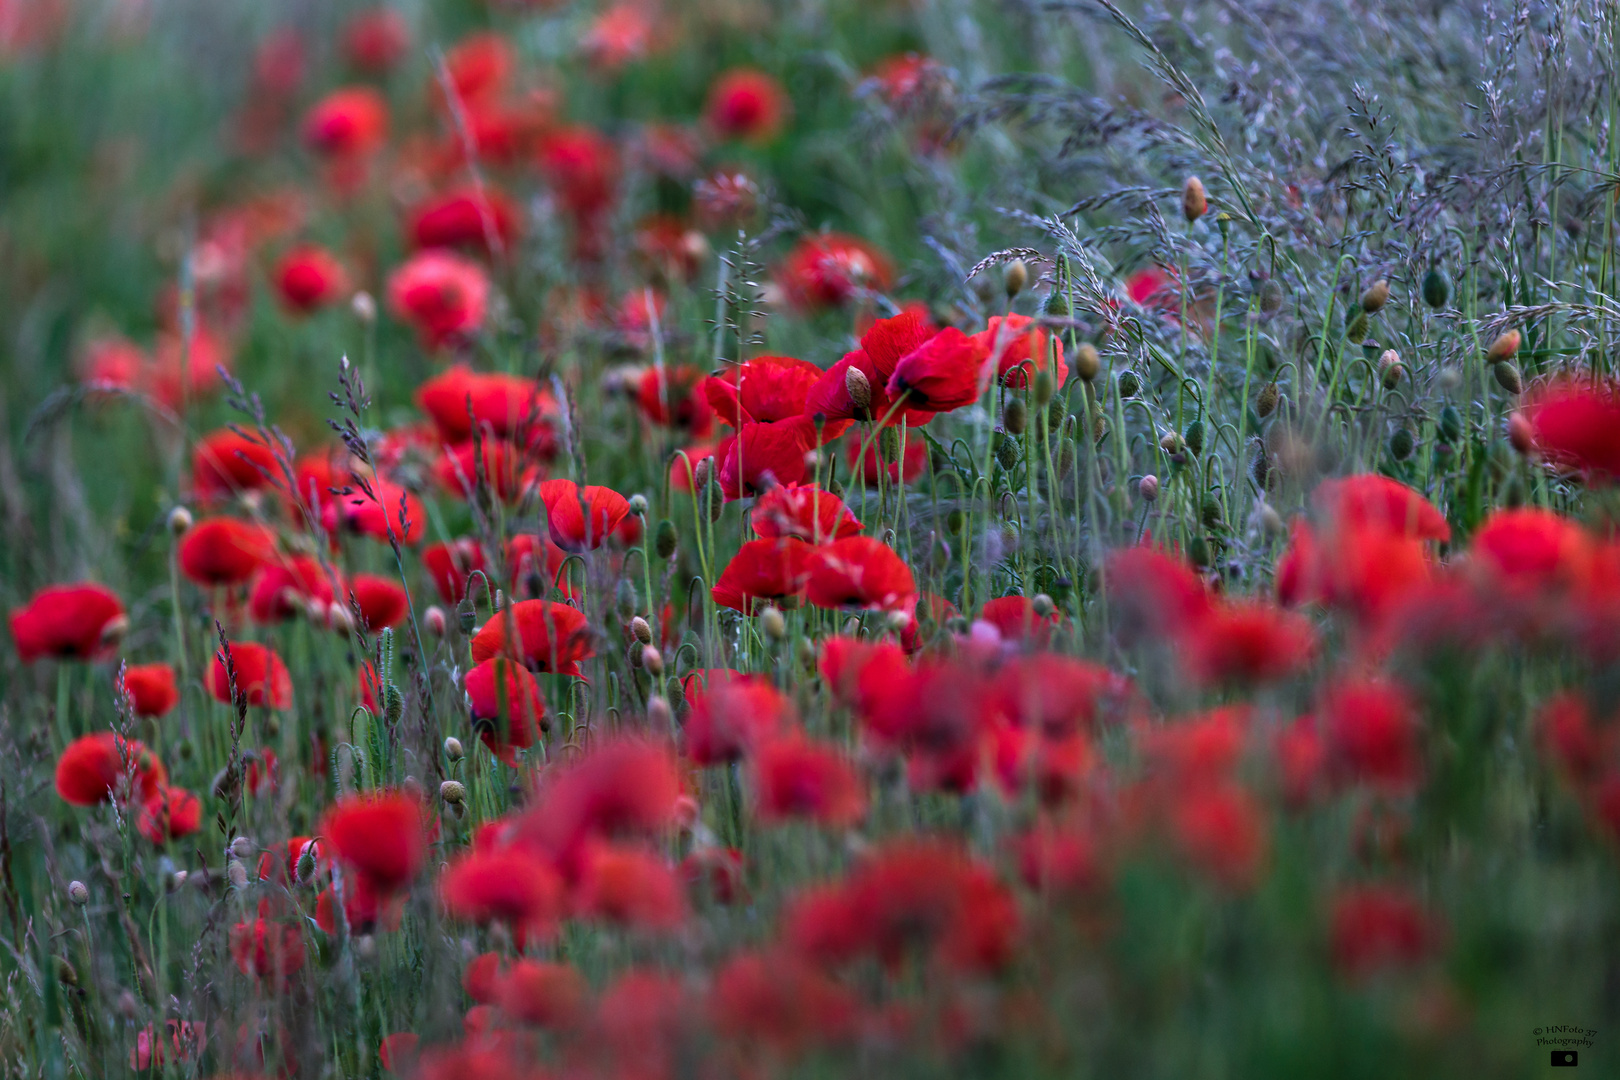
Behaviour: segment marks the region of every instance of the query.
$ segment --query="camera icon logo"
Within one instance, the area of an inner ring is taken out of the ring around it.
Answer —
[[[1564,1066],[1574,1067],[1578,1065],[1578,1052],[1571,1050],[1553,1050],[1550,1054],[1550,1065],[1555,1067]]]

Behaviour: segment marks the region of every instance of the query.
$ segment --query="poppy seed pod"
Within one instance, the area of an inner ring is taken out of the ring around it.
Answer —
[[[870,416],[871,396],[871,388],[870,381],[865,373],[852,364],[845,370],[845,388],[850,398],[857,417]]]
[[[455,780],[446,780],[441,783],[440,790],[440,797],[443,802],[450,805],[459,805],[465,801],[466,793],[464,785]]]
[[[1387,280],[1379,279],[1364,291],[1360,299],[1360,305],[1363,311],[1369,314],[1375,314],[1383,308],[1389,299],[1390,291]]]
[[[1086,383],[1092,383],[1100,372],[1100,356],[1096,348],[1091,343],[1082,343],[1076,348],[1073,360],[1073,368],[1078,377]]]
[[[447,760],[453,763],[461,761],[464,756],[464,749],[458,738],[448,736],[443,742],[443,751]]]
[[[1195,221],[1207,212],[1208,204],[1206,190],[1200,179],[1195,176],[1189,176],[1184,183],[1182,191],[1182,208],[1185,219],[1190,223]]]
[[[87,886],[81,881],[73,879],[68,886],[67,895],[70,901],[76,906],[84,907],[88,902],[89,894]]]
[[[1422,281],[1422,296],[1425,303],[1430,307],[1437,310],[1445,307],[1450,298],[1451,282],[1446,272],[1438,267],[1431,267]]]
[[[1504,332],[1495,339],[1487,350],[1486,361],[1492,364],[1497,364],[1514,356],[1518,350],[1521,342],[1521,336],[1518,330],[1509,330]]]
[[[1019,295],[1027,285],[1029,280],[1029,274],[1028,267],[1021,258],[1014,260],[1007,265],[1004,271],[1004,286],[1007,297],[1011,299]]]

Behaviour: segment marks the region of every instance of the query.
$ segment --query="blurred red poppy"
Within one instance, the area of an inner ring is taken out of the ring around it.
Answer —
[[[387,895],[406,887],[422,868],[426,859],[428,843],[427,825],[420,800],[408,792],[385,790],[348,796],[338,801],[323,818],[318,832],[328,844],[333,857],[366,879],[380,894]]]
[[[369,75],[383,74],[393,67],[404,54],[410,43],[410,30],[403,14],[385,5],[358,12],[349,19],[342,32],[342,49],[345,60],[352,67]]]
[[[309,314],[340,299],[348,286],[347,275],[341,263],[327,250],[317,245],[306,244],[292,248],[277,262],[272,275],[278,297],[286,310],[299,315]]]
[[[533,671],[580,676],[579,661],[594,656],[594,648],[585,616],[577,610],[564,604],[535,599],[515,603],[495,614],[474,637],[471,643],[471,654],[475,665],[509,651]],[[508,640],[508,624],[516,635],[516,642]]]
[[[485,569],[485,561],[481,546],[472,538],[466,537],[427,546],[420,557],[442,601],[448,605],[459,603],[465,594],[472,571]]]
[[[566,551],[578,552],[600,547],[631,511],[626,497],[608,488],[594,485],[582,487],[567,479],[552,479],[539,484],[539,495],[546,508],[550,540]]]
[[[818,544],[859,534],[863,526],[840,498],[813,485],[794,485],[779,486],[768,491],[756,501],[750,517],[755,532],[762,538],[794,537]]]
[[[367,627],[373,632],[399,625],[407,615],[408,597],[403,587],[393,578],[381,575],[363,573],[352,575],[347,584],[347,591],[360,608]]]
[[[787,108],[786,95],[775,79],[761,71],[743,68],[724,72],[711,87],[705,113],[709,126],[722,137],[763,143],[776,135],[781,128]]]
[[[516,848],[468,853],[450,864],[440,879],[440,895],[447,911],[452,917],[482,924],[502,922],[531,936],[550,937],[564,912],[563,885],[556,872],[532,851]]]
[[[686,694],[690,708],[684,725],[686,755],[695,765],[706,766],[738,760],[797,723],[797,712],[792,702],[764,676],[741,675],[721,680],[711,677],[707,686],[695,678],[688,680]]]
[[[20,660],[29,664],[42,657],[62,659],[93,660],[111,656],[129,623],[121,603],[111,590],[99,585],[83,583],[68,585],[54,585],[39,589],[24,607],[12,610],[10,617],[11,634]]]
[[[201,828],[202,806],[197,796],[180,788],[162,786],[154,796],[143,803],[137,826],[142,835],[159,846],[169,839],[176,839],[196,832]]]
[[[723,569],[719,579],[711,590],[712,599],[719,605],[749,614],[766,604],[794,604],[803,592],[811,546],[796,537],[785,537],[781,539],[758,539],[745,542]]]
[[[236,674],[235,689],[245,697],[248,704],[279,710],[290,708],[292,704],[292,686],[289,672],[280,657],[266,646],[251,642],[231,642],[230,651]],[[216,652],[209,678],[209,689],[216,700],[229,705],[232,699],[230,674],[221,651]]]
[[[518,765],[516,752],[533,746],[550,726],[545,704],[535,678],[527,669],[504,657],[496,657],[477,664],[466,675],[464,684],[474,727],[480,738],[496,756],[514,768]]]
[[[228,518],[214,518],[197,523],[181,539],[178,550],[179,567],[188,579],[204,588],[245,584],[261,565],[273,556],[275,544],[274,534],[265,526]]]
[[[855,296],[858,290],[887,291],[893,283],[893,268],[887,257],[873,246],[857,238],[837,233],[821,233],[803,238],[783,261],[777,272],[777,276],[788,299],[800,308],[813,309],[840,306]]]
[[[327,158],[356,158],[371,154],[386,141],[389,117],[387,104],[381,93],[371,87],[355,86],[333,91],[314,105],[306,115],[303,130],[304,142],[314,152]]]
[[[131,711],[137,716],[158,718],[167,714],[178,704],[180,696],[174,670],[169,664],[160,662],[146,665],[127,665],[123,672],[123,689],[129,700]]]
[[[197,498],[205,502],[221,500],[248,491],[255,491],[281,482],[281,472],[274,449],[258,436],[250,436],[225,427],[198,440],[193,452],[193,489]]]
[[[390,276],[388,283],[388,299],[394,314],[413,327],[426,348],[434,351],[475,336],[484,322],[489,298],[489,282],[482,269],[474,262],[440,249],[429,249],[413,256]]]
[[[856,824],[866,813],[866,798],[860,778],[845,753],[833,744],[820,743],[796,736],[766,740],[754,753],[751,761],[757,810],[761,821],[767,823],[796,818],[805,818],[830,827],[843,828]]]
[[[911,570],[893,549],[871,537],[853,536],[814,548],[807,559],[806,595],[811,604],[825,608],[875,608],[893,611],[905,609],[916,596],[917,590]]]
[[[903,398],[907,407],[939,412],[951,411],[977,402],[987,384],[989,373],[986,365],[990,357],[988,346],[953,327],[949,327],[920,345],[899,360],[885,390],[894,401]]]
[[[1620,382],[1593,377],[1565,378],[1553,380],[1527,393],[1518,415],[1526,421],[1532,447],[1547,460],[1567,468],[1582,471],[1595,480],[1606,483],[1620,476]]]
[[[60,798],[74,806],[92,806],[117,796],[125,776],[130,777],[134,802],[143,803],[156,796],[167,780],[166,769],[140,741],[125,738],[113,732],[99,732],[73,740],[62,752],[55,769],[55,786]]]
[[[419,249],[438,248],[473,248],[487,255],[510,253],[519,236],[520,220],[516,208],[501,190],[487,183],[477,187],[457,188],[425,199],[409,210],[406,230],[413,246]]]

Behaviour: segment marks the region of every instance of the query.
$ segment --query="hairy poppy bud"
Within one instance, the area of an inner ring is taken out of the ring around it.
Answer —
[[[1207,540],[1201,535],[1195,535],[1189,538],[1186,549],[1188,559],[1196,567],[1202,569],[1211,566],[1211,551]]]
[[[1508,330],[1497,337],[1490,346],[1485,357],[1488,363],[1496,364],[1508,359],[1515,355],[1521,343],[1521,336],[1518,330]]]
[[[87,886],[80,880],[72,880],[67,889],[67,896],[74,905],[82,907],[88,903],[89,895]]]
[[[1004,286],[1006,294],[1009,299],[1013,298],[1020,294],[1028,284],[1029,278],[1028,267],[1020,257],[1007,264],[1004,273]]]
[[[714,466],[712,458],[707,457],[698,461],[693,468],[692,482],[694,491],[702,491],[707,487],[713,475]]]
[[[1257,415],[1263,419],[1270,416],[1276,409],[1280,395],[1276,382],[1268,382],[1260,391],[1257,397],[1255,410]]]
[[[1352,310],[1346,326],[1346,338],[1350,343],[1359,345],[1365,341],[1369,331],[1369,319],[1367,311],[1359,307]]]
[[[1387,390],[1394,390],[1399,384],[1404,372],[1404,368],[1399,355],[1395,350],[1387,350],[1380,356],[1379,365],[1382,385]]]
[[[447,760],[453,763],[461,761],[464,756],[464,749],[458,738],[448,736],[443,742],[443,751]]]
[[[966,514],[961,509],[952,509],[947,513],[945,522],[947,532],[952,535],[960,535],[966,527],[968,520]]]
[[[1190,223],[1195,221],[1207,212],[1208,204],[1206,190],[1200,179],[1195,176],[1189,176],[1184,183],[1182,194],[1182,208],[1185,219]]]
[[[1375,314],[1383,308],[1389,299],[1390,291],[1387,280],[1379,279],[1363,292],[1360,299],[1360,305],[1363,311],[1369,314]]]
[[[1280,515],[1269,503],[1264,503],[1260,508],[1258,515],[1260,525],[1265,532],[1270,535],[1279,535],[1284,531],[1285,525]]]
[[[775,641],[780,641],[786,638],[787,628],[783,612],[778,607],[768,606],[760,614],[760,625],[766,636]]]
[[[1048,296],[1043,305],[1043,312],[1050,316],[1060,318],[1070,316],[1071,308],[1066,293],[1060,289],[1055,289]]]
[[[1100,372],[1100,357],[1096,347],[1088,342],[1080,344],[1076,349],[1073,360],[1073,368],[1079,378],[1087,383],[1093,382]]]
[[[1421,289],[1424,302],[1430,307],[1437,310],[1445,307],[1450,298],[1451,282],[1446,272],[1438,267],[1431,267],[1423,279]]]
[[[653,640],[653,634],[647,619],[637,616],[630,620],[629,627],[634,638],[643,645],[651,644]]]
[[[678,538],[677,532],[673,522],[666,518],[660,520],[655,530],[654,537],[654,550],[660,558],[667,560],[673,556],[676,550]]]
[[[403,717],[404,709],[404,698],[398,687],[392,683],[384,685],[384,717],[389,725],[397,725]]]
[[[890,462],[898,461],[900,453],[900,433],[895,427],[885,427],[879,434],[879,446],[882,460]]]
[[[1194,455],[1200,455],[1204,446],[1205,429],[1202,420],[1193,420],[1187,427],[1183,436],[1186,447]]]
[[[1142,477],[1139,483],[1139,494],[1146,501],[1150,503],[1156,501],[1159,493],[1160,482],[1156,476],[1151,473]]]
[[[1505,360],[1493,364],[1493,374],[1498,384],[1509,393],[1516,395],[1521,393],[1523,389],[1522,378],[1518,369],[1513,363]]]
[[[1017,465],[1019,458],[1019,449],[1016,440],[1005,433],[998,433],[996,437],[995,455],[997,461],[1003,469],[1010,470]]]
[[[447,630],[447,617],[443,608],[438,605],[430,605],[424,612],[423,621],[430,634],[436,637],[443,637]]]
[[[366,323],[374,322],[377,316],[377,306],[375,300],[370,293],[362,290],[355,293],[351,301],[351,305],[353,312],[357,318]]]
[[[193,517],[189,510],[182,506],[176,506],[171,511],[166,522],[171,533],[176,536],[184,535],[193,525]]]
[[[307,884],[314,879],[318,866],[315,843],[312,841],[305,844],[296,862],[294,870],[295,880],[300,884]]]
[[[628,502],[630,513],[638,517],[644,517],[648,511],[648,501],[644,495],[639,493],[631,495]]]
[[[1389,449],[1392,456],[1397,460],[1406,460],[1411,454],[1415,448],[1415,437],[1410,429],[1402,427],[1396,429],[1391,435],[1389,441]]]
[[[1174,457],[1182,453],[1185,448],[1185,444],[1182,436],[1172,430],[1164,433],[1159,441],[1160,448],[1169,456]]]
[[[627,619],[634,615],[638,608],[639,602],[634,585],[628,578],[622,578],[618,583],[615,590],[615,608],[621,619]]]
[[[1118,392],[1121,398],[1129,399],[1135,397],[1141,389],[1141,378],[1132,371],[1127,370],[1121,373],[1117,381]]]
[[[470,592],[457,605],[458,624],[464,636],[472,633],[476,619],[476,610]]]
[[[1219,526],[1224,517],[1220,502],[1211,495],[1202,501],[1200,509],[1201,519],[1206,528],[1214,529]]]
[[[641,665],[654,678],[662,677],[664,666],[662,654],[655,646],[647,645],[642,648]]]
[[[233,858],[227,864],[227,877],[232,887],[239,889],[245,889],[249,880],[246,868],[241,860]]]
[[[1027,428],[1027,411],[1022,401],[1016,397],[1007,401],[1003,414],[1003,425],[1008,434],[1015,436],[1021,436]]]
[[[446,780],[441,783],[440,790],[440,798],[445,804],[458,805],[464,801],[466,794],[464,785],[457,780]]]
[[[245,860],[251,858],[256,851],[256,845],[248,838],[244,836],[239,836],[233,839],[229,850],[236,858]]]
[[[1044,406],[1051,402],[1055,394],[1056,384],[1052,374],[1047,368],[1043,368],[1036,373],[1032,386],[1032,396],[1038,408]]]
[[[1437,426],[1441,441],[1448,444],[1456,442],[1461,436],[1462,430],[1462,418],[1458,410],[1452,404],[1447,404],[1441,410]]]
[[[1285,298],[1281,284],[1274,279],[1269,277],[1261,283],[1258,296],[1258,306],[1261,313],[1265,315],[1272,315],[1281,309]]]
[[[871,394],[870,381],[864,372],[852,364],[845,372],[845,387],[857,416],[870,416]]]
[[[1051,596],[1045,593],[1039,593],[1031,600],[1031,610],[1037,617],[1044,618],[1051,616],[1055,611],[1055,605]]]
[[[647,719],[650,726],[655,730],[662,730],[667,731],[673,728],[674,724],[673,710],[668,699],[660,695],[653,695],[648,698],[647,709]]]

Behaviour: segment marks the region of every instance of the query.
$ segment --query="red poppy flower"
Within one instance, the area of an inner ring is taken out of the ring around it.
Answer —
[[[892,285],[893,269],[887,257],[870,244],[856,238],[836,233],[823,233],[804,237],[782,263],[777,276],[788,298],[798,307],[811,309],[841,306],[863,288],[885,293]]]
[[[550,539],[566,551],[579,552],[599,547],[613,532],[630,512],[629,504],[625,497],[606,487],[591,485],[582,488],[569,479],[552,479],[539,484],[539,495],[546,507]]]
[[[318,830],[335,858],[362,876],[382,894],[390,894],[406,887],[422,868],[427,855],[428,835],[421,801],[408,793],[395,791],[376,791],[347,797],[338,801],[326,814]]]
[[[489,255],[511,251],[519,235],[519,216],[510,200],[497,188],[486,184],[481,187],[460,188],[430,197],[416,205],[408,215],[407,232],[414,247],[419,249],[470,247]]]
[[[804,413],[809,392],[823,377],[822,369],[806,361],[786,356],[764,355],[728,369],[722,375],[712,376],[703,383],[703,392],[720,419],[736,427],[747,421],[774,422],[797,417]],[[823,435],[828,439],[843,431],[844,424]]]
[[[688,494],[693,493],[694,473],[700,461],[715,458],[718,447],[711,445],[694,445],[683,448],[672,455],[669,468],[669,482],[672,491]]]
[[[1054,611],[1042,616],[1037,614],[1030,599],[1021,595],[1014,595],[990,600],[984,604],[979,616],[980,620],[994,626],[1004,641],[1030,642],[1043,648],[1049,641],[1051,633],[1059,624],[1059,615]]]
[[[776,484],[796,484],[805,480],[808,472],[806,456],[816,445],[816,426],[808,417],[797,416],[776,422],[745,422],[738,434],[722,440],[714,453],[719,466],[717,477],[726,499],[735,499],[758,494]]]
[[[393,273],[388,282],[389,303],[394,313],[416,330],[425,347],[434,350],[475,335],[484,322],[489,298],[489,281],[478,264],[443,250],[432,249],[418,253]]]
[[[273,282],[282,305],[293,314],[308,314],[337,301],[347,288],[347,276],[341,263],[327,250],[315,245],[301,245],[290,250],[279,260],[273,272]]]
[[[478,487],[481,475],[485,492],[507,505],[519,503],[535,485],[539,474],[522,451],[506,440],[494,438],[486,438],[478,442],[469,441],[456,446],[445,446],[434,467],[434,476],[444,488],[462,499],[471,499]]]
[[[527,935],[546,937],[553,933],[564,908],[563,885],[556,872],[534,853],[524,849],[512,848],[470,853],[451,863],[440,879],[440,892],[446,911],[453,917],[481,924],[503,922]]]
[[[160,1071],[170,1062],[187,1062],[201,1055],[207,1045],[206,1024],[201,1021],[194,1022],[171,1019],[165,1022],[162,1034],[155,1031],[154,1025],[148,1024],[137,1033],[136,1043],[130,1054],[130,1068],[140,1073],[154,1067]]]
[[[1109,714],[1118,711],[1130,692],[1130,681],[1104,667],[1081,660],[1045,653],[1037,653],[1009,661],[998,670],[995,679],[997,699],[1001,710],[1016,727],[1038,730],[1056,738],[1077,732],[1092,733]]]
[[[334,599],[332,573],[310,556],[293,556],[264,563],[256,572],[249,590],[249,615],[259,623],[272,623],[309,613],[312,607],[324,614]]]
[[[515,962],[505,978],[500,981],[497,996],[498,1003],[506,1015],[524,1024],[559,1031],[575,1029],[585,1010],[588,987],[578,970],[566,963],[552,963],[524,958]]]
[[[462,104],[479,103],[499,95],[508,83],[515,61],[511,44],[500,34],[493,32],[475,32],[463,38],[445,54],[444,63],[452,89]]]
[[[1176,792],[1170,812],[1172,836],[1182,855],[1198,869],[1223,886],[1244,890],[1256,882],[1266,857],[1267,841],[1264,813],[1254,798],[1233,782],[1194,785]]]
[[[485,561],[481,546],[473,538],[459,538],[448,542],[430,545],[422,550],[422,560],[442,601],[447,605],[458,604],[465,595],[471,572],[485,568]]]
[[[516,602],[493,616],[474,637],[471,643],[471,656],[476,665],[511,650],[532,671],[580,676],[579,661],[595,655],[585,615],[574,608],[540,599]],[[517,639],[516,643],[508,642],[508,623],[512,626]]]
[[[385,542],[394,539],[407,546],[419,542],[425,529],[425,511],[420,500],[403,487],[388,482],[372,481],[370,494],[356,487],[345,495],[334,495],[323,509],[323,522],[328,532],[335,533],[344,530]]]
[[[1215,606],[1188,636],[1192,672],[1204,683],[1238,682],[1253,683],[1287,677],[1307,665],[1315,652],[1316,636],[1309,619],[1262,603],[1229,603]]]
[[[516,594],[528,598],[545,598],[551,593],[557,573],[569,554],[547,538],[525,532],[508,538],[505,553],[505,561],[508,578]],[[564,597],[572,596],[572,586],[565,580],[560,584]]]
[[[1295,809],[1304,806],[1315,796],[1325,775],[1328,758],[1327,746],[1313,718],[1304,717],[1277,732],[1272,747],[1281,791],[1286,804]]]
[[[637,386],[637,403],[643,415],[651,422],[680,429],[693,439],[706,438],[713,429],[714,413],[700,387],[708,377],[695,365],[668,365],[663,367],[649,367],[643,374]]]
[[[988,320],[987,329],[972,337],[995,360],[997,376],[1005,386],[1015,389],[1024,389],[1032,384],[1034,373],[1048,369],[1051,361],[1049,351],[1055,348],[1055,366],[1051,367],[1054,378],[1053,389],[1061,389],[1069,374],[1061,341],[1056,335],[1050,335],[1027,316],[1012,314],[1005,317],[995,315]]]
[[[503,657],[498,657],[476,664],[465,676],[465,690],[470,704],[471,718],[479,736],[495,755],[512,767],[517,767],[516,751],[532,747],[549,727],[545,704],[534,676],[526,669]]]
[[[660,857],[645,849],[621,845],[595,844],[588,850],[576,899],[577,908],[582,914],[608,922],[640,929],[668,931],[679,927],[686,915],[684,892],[671,866]]]
[[[807,573],[806,564],[812,548],[803,541],[791,537],[780,539],[761,539],[745,542],[723,570],[710,592],[715,603],[749,615],[765,604],[793,603],[803,591]]]
[[[120,601],[114,593],[99,584],[50,585],[36,592],[27,605],[10,612],[10,630],[19,658],[23,663],[31,663],[42,657],[65,659],[94,660],[110,655],[115,649],[128,623]]]
[[[200,586],[213,587],[237,585],[246,582],[262,564],[274,554],[275,537],[265,526],[228,518],[214,518],[197,523],[182,537],[178,551],[180,568],[187,578]]]
[[[428,413],[444,442],[454,444],[471,440],[474,424],[487,425],[489,433],[499,438],[515,439],[526,435],[525,444],[538,452],[544,447],[534,445],[541,430],[549,431],[549,418],[556,408],[553,399],[533,380],[502,373],[476,373],[464,365],[456,365],[423,383],[416,394],[417,404]]]
[[[342,49],[346,62],[357,70],[373,75],[385,73],[397,63],[410,44],[410,29],[403,16],[397,10],[387,7],[376,7],[354,15],[345,26],[342,35]]]
[[[153,797],[143,803],[137,826],[142,835],[156,845],[161,845],[168,839],[176,839],[196,832],[201,828],[202,806],[197,796],[180,788],[162,786]]]
[[[198,326],[188,342],[177,332],[164,333],[156,342],[147,393],[170,409],[179,410],[185,403],[194,403],[217,390],[220,383],[219,367],[229,370],[231,358],[229,346],[217,333],[205,326]]]
[[[611,140],[599,132],[585,126],[559,126],[551,129],[540,140],[537,154],[540,171],[565,208],[579,221],[589,221],[604,211],[613,200],[619,167],[617,153]]]
[[[173,668],[164,662],[144,665],[128,665],[123,672],[123,689],[128,698],[131,710],[136,716],[157,718],[168,714],[178,703],[180,697]]]
[[[1377,623],[1432,581],[1434,567],[1423,540],[1374,527],[1341,527],[1324,538],[1303,521],[1296,522],[1289,547],[1279,559],[1275,575],[1278,600],[1287,605],[1316,601],[1348,610],[1365,625]]]
[[[882,372],[872,357],[862,349],[847,354],[821,375],[806,396],[804,414],[827,421],[848,420],[880,422],[888,426],[898,426],[903,422],[911,428],[926,425],[935,414],[926,410],[904,407],[896,409],[886,389],[890,374]],[[857,401],[851,386],[859,388],[863,400]]]
[[[987,378],[988,347],[953,327],[948,327],[900,359],[886,388],[891,398],[898,399],[904,394],[906,406],[938,412],[946,412],[975,403],[982,394]]]
[[[1380,530],[1394,535],[1426,540],[1448,541],[1452,533],[1442,513],[1417,491],[1390,478],[1374,474],[1361,474],[1340,479],[1325,481],[1317,487],[1312,497],[1313,504],[1339,527]]]
[[[303,942],[298,927],[274,922],[262,916],[251,922],[241,922],[232,927],[229,937],[229,947],[233,959],[242,974],[281,984],[302,968],[305,958]]]
[[[1527,395],[1519,414],[1527,422],[1532,446],[1540,454],[1555,464],[1585,472],[1594,479],[1606,482],[1620,476],[1620,382],[1582,377],[1556,379]]]
[[[928,464],[929,451],[925,440],[919,435],[913,435],[905,440],[903,451],[903,461],[883,461],[879,444],[875,441],[868,442],[853,434],[844,440],[844,457],[852,474],[858,473],[870,487],[877,485],[881,477],[886,477],[889,484],[910,484],[922,476]],[[865,453],[860,454],[864,443]]]
[[[721,137],[757,142],[767,141],[780,130],[787,106],[785,94],[775,79],[761,71],[749,69],[734,69],[722,74],[711,87],[705,114],[708,123]]]
[[[808,558],[806,590],[809,602],[823,608],[878,608],[891,611],[903,609],[915,598],[917,591],[911,570],[894,550],[875,538],[857,536],[843,539],[814,549]]]
[[[1541,508],[1518,508],[1493,511],[1472,538],[1470,550],[1474,563],[1485,569],[1494,581],[1512,587],[1547,592],[1582,590],[1591,580],[1598,554],[1592,537],[1577,522]]]
[[[203,501],[214,501],[273,485],[281,480],[280,468],[274,450],[257,436],[249,436],[227,428],[216,431],[200,439],[193,452],[193,486],[196,497]]]
[[[389,116],[386,101],[380,92],[372,88],[356,86],[335,90],[313,106],[305,117],[303,133],[305,143],[315,153],[328,158],[350,159],[369,155],[386,141]]]
[[[774,822],[794,818],[806,818],[833,828],[854,826],[865,814],[866,798],[859,776],[842,750],[830,744],[817,743],[802,737],[791,736],[767,741],[754,752],[752,763],[756,804],[761,822]]]
[[[597,69],[606,72],[614,71],[631,61],[643,58],[649,54],[653,41],[655,11],[643,0],[621,0],[602,11],[581,36],[580,49]]]
[[[684,726],[687,755],[695,765],[708,766],[737,760],[795,724],[797,714],[792,702],[764,676],[741,675],[723,680],[712,678],[705,687],[696,679],[689,680],[687,692],[689,710]]]
[[[125,776],[129,776],[135,801],[142,803],[156,796],[168,778],[164,767],[142,743],[111,732],[99,732],[76,739],[66,747],[58,761],[55,774],[55,788],[64,801],[77,806],[93,806],[117,796]]]
[[[1028,730],[1004,727],[995,729],[991,736],[995,760],[995,775],[1009,798],[1017,798],[1027,791],[1033,791],[1043,807],[1057,807],[1074,800],[1081,792],[1098,759],[1090,741],[1082,735],[1074,734],[1063,737],[1051,737]]]
[[[1610,755],[1610,750],[1614,741],[1612,725],[1604,725],[1602,729],[1594,724],[1589,706],[1578,696],[1566,693],[1558,695],[1544,704],[1537,714],[1535,725],[1540,745],[1569,779],[1580,785],[1590,784],[1597,779]]]
[[[747,953],[735,956],[716,972],[709,1000],[709,1010],[720,1036],[750,1054],[765,1048],[776,1061],[780,1055],[790,1062],[812,1047],[840,1042],[852,1033],[859,1013],[857,1002],[848,990],[798,956],[782,950],[772,953]]]
[[[656,836],[673,824],[682,784],[673,753],[666,745],[634,739],[622,739],[601,743],[578,762],[553,772],[540,800],[518,820],[518,837],[536,842],[548,850],[565,853],[577,851],[578,845],[589,837]]]
[[[894,373],[901,359],[913,352],[935,336],[940,330],[929,319],[925,309],[909,304],[899,315],[876,320],[866,329],[861,338],[861,349],[871,361],[885,387]]]
[[[373,574],[356,574],[348,581],[348,591],[360,608],[366,624],[373,632],[396,626],[404,620],[408,607],[408,597],[403,587],[394,578]]]
[[[1352,979],[1364,978],[1381,969],[1413,965],[1424,958],[1436,943],[1437,930],[1417,899],[1404,889],[1395,886],[1361,885],[1343,889],[1332,900],[1330,912],[1330,940],[1334,960],[1341,973]]]
[[[751,513],[751,524],[761,538],[793,537],[819,544],[858,534],[863,527],[840,498],[813,485],[794,485],[774,487],[758,499]]]
[[[259,705],[278,710],[290,708],[292,704],[292,687],[289,672],[280,657],[266,646],[251,642],[231,642],[231,655],[236,671],[236,690],[244,695],[249,705]],[[209,689],[216,700],[226,704],[231,704],[231,682],[222,651],[218,651],[215,656],[209,679]]]
[[[1423,778],[1417,712],[1405,693],[1390,683],[1372,681],[1341,683],[1328,690],[1322,710],[1330,753],[1339,769],[1349,778],[1398,793],[1411,791]]]
[[[93,390],[108,392],[134,392],[145,378],[150,362],[145,352],[138,346],[120,337],[104,337],[91,341],[84,349],[76,366],[81,384]]]

